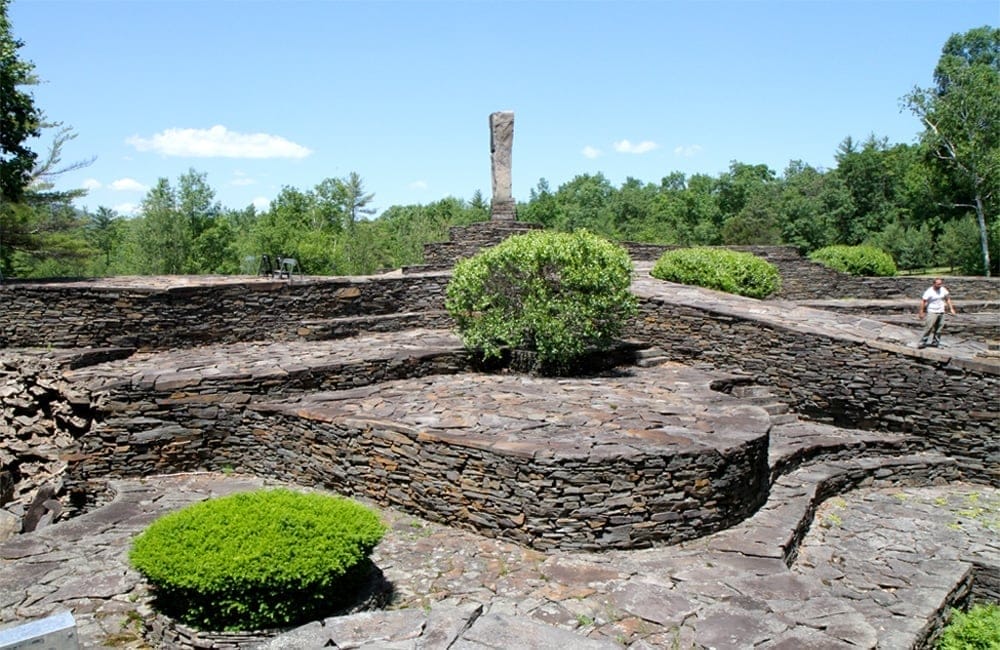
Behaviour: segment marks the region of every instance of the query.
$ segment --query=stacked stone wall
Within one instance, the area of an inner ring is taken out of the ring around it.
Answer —
[[[471,224],[467,226],[457,226],[449,229],[449,241],[424,244],[424,266],[413,267],[416,269],[450,269],[460,260],[473,256],[481,250],[498,244],[510,236],[521,234],[540,229],[541,225],[508,220],[493,220]]]
[[[253,281],[169,288],[160,290],[98,286],[86,283],[0,285],[0,296],[5,308],[0,311],[0,348],[39,346],[57,348],[119,346],[152,349],[168,349],[215,343],[285,339],[304,321],[406,313],[435,315],[443,308],[445,288],[450,275],[438,273],[401,277],[329,278],[292,282]]]
[[[347,495],[363,497],[421,515],[430,520],[507,539],[542,550],[555,548],[589,550],[644,547],[695,538],[744,520],[766,500],[768,481],[766,433],[762,432],[728,448],[702,447],[646,453],[610,445],[603,454],[552,455],[500,451],[470,442],[460,434],[420,432],[403,425],[357,420],[328,421],[296,412],[296,407],[255,406],[245,393],[226,402],[189,400],[186,409],[161,398],[148,400],[149,410],[114,417],[86,437],[70,473],[73,485],[93,485],[102,478],[151,475],[186,471],[235,469],[301,485],[322,486]]]
[[[811,418],[850,428],[906,432],[922,437],[927,446],[957,458],[968,477],[1000,486],[1000,367],[992,362],[953,358],[940,353],[924,354],[895,345],[823,335],[729,313],[712,312],[706,308],[673,305],[654,297],[642,301],[640,314],[630,327],[629,335],[668,350],[671,358],[729,371],[738,369],[748,373],[755,383],[773,386],[795,411]]]
[[[837,299],[841,298],[911,300],[915,306],[930,283],[927,277],[898,276],[892,277],[857,277],[835,271],[801,256],[793,246],[727,246],[725,249],[754,254],[775,265],[779,269],[783,287],[771,299],[808,300]],[[945,284],[950,287],[956,299],[967,300],[994,301],[1000,300],[1000,278],[945,276]],[[622,242],[633,260],[649,262],[657,260],[665,251],[679,249],[684,247]]]

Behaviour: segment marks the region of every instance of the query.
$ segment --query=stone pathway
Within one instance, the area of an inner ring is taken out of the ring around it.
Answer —
[[[767,503],[746,522],[701,539],[662,548],[598,553],[542,552],[437,524],[390,508],[376,507],[391,529],[372,557],[396,590],[391,609],[315,622],[272,640],[268,648],[567,648],[780,648],[918,648],[934,630],[941,612],[969,591],[1000,582],[1000,490],[958,482],[955,462],[937,454],[910,453],[906,436],[841,429],[775,414],[770,415],[771,492]],[[138,626],[150,613],[147,590],[125,560],[130,541],[157,516],[201,499],[275,484],[265,479],[238,475],[189,474],[112,482],[117,498],[88,514],[0,543],[0,626],[72,609],[83,648],[145,648]],[[91,386],[178,389],[216,381],[282,385],[288,378],[355,359],[424,349],[443,355],[458,347],[453,334],[415,329],[408,333],[357,337],[349,348],[296,342],[218,346],[146,355],[74,371],[67,376]],[[764,301],[749,308],[760,318],[835,336],[864,339],[877,346],[913,348],[913,330],[846,313],[837,314],[779,301]],[[680,286],[677,292],[723,313],[747,311],[746,300]],[[907,352],[938,359],[955,354],[970,359],[983,351],[983,344],[955,338],[948,349]],[[455,403],[428,416],[469,426],[468,395],[457,395]],[[639,274],[632,289],[641,294],[653,281]],[[386,402],[383,394],[380,408],[401,409],[406,404]],[[590,417],[605,418],[605,410],[590,408]],[[519,422],[530,422],[534,414],[521,412]]]
[[[890,349],[907,348],[907,353],[937,359],[953,357],[971,358],[988,353],[988,344],[973,337],[950,333],[945,335],[943,348],[916,349],[919,332],[912,328],[885,322],[864,315],[818,309],[799,302],[782,300],[755,301],[752,305],[739,296],[692,286],[666,283],[670,287],[671,299],[679,303],[703,306],[717,313],[738,315],[750,313],[763,322],[772,322],[779,326],[851,340],[866,341],[868,345]],[[636,263],[631,289],[639,296],[663,295],[665,282],[647,275],[652,264]]]
[[[601,553],[543,553],[430,522],[392,509],[376,508],[391,529],[372,557],[396,590],[392,609],[315,622],[271,641],[268,648],[356,647],[361,648],[776,648],[915,648],[926,624],[948,600],[952,591],[969,581],[974,566],[1000,568],[1000,490],[963,483],[932,487],[866,488],[819,503],[815,521],[789,569],[782,541],[793,535],[810,508],[788,515],[797,493],[789,486],[819,474],[814,467],[792,472],[757,516],[729,530],[682,545],[655,549]],[[88,648],[144,648],[137,622],[149,614],[146,588],[125,562],[129,541],[155,517],[195,500],[273,484],[260,478],[213,474],[192,474],[113,482],[118,496],[112,503],[85,515],[0,544],[0,622],[5,624],[72,609],[82,645]]]

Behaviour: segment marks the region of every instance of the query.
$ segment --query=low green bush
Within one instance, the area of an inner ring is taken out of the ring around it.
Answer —
[[[204,630],[253,630],[295,625],[327,616],[353,601],[372,568],[368,557],[386,530],[374,512],[355,502],[343,498],[277,489],[243,493],[201,502],[157,519],[135,539],[129,554],[130,563],[152,584],[156,609],[187,625]]]
[[[897,268],[892,256],[877,247],[865,245],[851,246],[835,245],[819,249],[809,254],[809,259],[841,272],[856,276],[894,276],[897,272]]]
[[[951,620],[945,628],[937,644],[937,650],[1000,650],[1000,606],[990,603],[974,605],[968,612],[953,610]]]
[[[539,371],[554,374],[567,373],[584,354],[610,347],[628,319],[637,312],[637,300],[630,292],[632,267],[630,256],[625,249],[589,232],[561,233],[545,230],[515,236],[458,263],[447,288],[446,308],[454,319],[466,347],[481,353],[485,359],[499,358],[505,348],[537,352]]]
[[[695,247],[668,251],[660,256],[650,273],[654,278],[713,289],[755,298],[764,298],[780,290],[781,283],[779,271],[774,265],[752,254],[717,248]]]

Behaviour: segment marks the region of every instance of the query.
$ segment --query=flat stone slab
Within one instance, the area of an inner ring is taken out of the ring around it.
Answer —
[[[468,446],[479,446],[517,455],[578,457],[652,450],[700,449],[724,449],[767,434],[770,423],[768,414],[761,408],[708,387],[717,376],[681,364],[669,363],[646,368],[633,367],[591,378],[550,378],[511,374],[483,374],[439,375],[380,383],[376,386],[339,391],[314,393],[252,408],[330,422],[343,421],[389,423],[428,440],[440,440]]]
[[[275,639],[269,647],[319,647],[331,640],[355,647],[387,648],[612,647],[662,648],[751,647],[733,638],[752,639],[756,648],[872,648],[891,642],[905,648],[915,637],[913,627],[954,583],[964,565],[1000,565],[996,528],[1000,490],[956,483],[950,486],[859,490],[824,502],[791,570],[782,561],[710,549],[714,536],[676,546],[627,552],[587,553],[541,552],[434,523],[386,507],[377,509],[390,530],[371,557],[396,589],[392,609],[315,622]],[[129,543],[150,519],[194,501],[274,484],[256,477],[192,474],[115,482],[118,523],[99,510],[0,544],[0,627],[73,609],[82,647],[146,648],[130,621],[149,613],[147,589],[125,560]],[[118,583],[89,577],[119,575]],[[832,579],[829,567],[836,567],[841,577]]]
[[[68,371],[63,375],[67,381],[89,391],[99,391],[113,388],[167,391],[183,389],[191,390],[201,385],[211,383],[220,385],[268,380],[356,363],[360,360],[401,359],[417,356],[460,353],[463,349],[460,339],[449,330],[412,329],[403,332],[373,333],[354,336],[348,340],[264,342],[221,344],[176,350],[153,352],[140,352],[126,358]]]

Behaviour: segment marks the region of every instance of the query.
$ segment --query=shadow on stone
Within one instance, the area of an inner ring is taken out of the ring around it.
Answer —
[[[246,647],[264,642],[280,634],[315,620],[383,609],[391,603],[396,589],[379,567],[368,559],[357,567],[356,577],[346,576],[327,596],[328,609],[321,611],[303,610],[302,617],[286,627],[251,631],[210,631],[195,629],[176,620],[178,604],[154,596],[152,604],[156,612],[144,621],[144,637],[153,647],[188,648],[211,648]]]
[[[650,345],[629,341],[617,341],[608,348],[590,350],[568,363],[561,364],[544,362],[535,350],[504,348],[499,358],[484,359],[480,354],[473,353],[471,362],[473,369],[484,372],[499,373],[509,373],[556,377],[585,377],[599,375],[619,367],[637,365],[641,351],[648,349]]]

